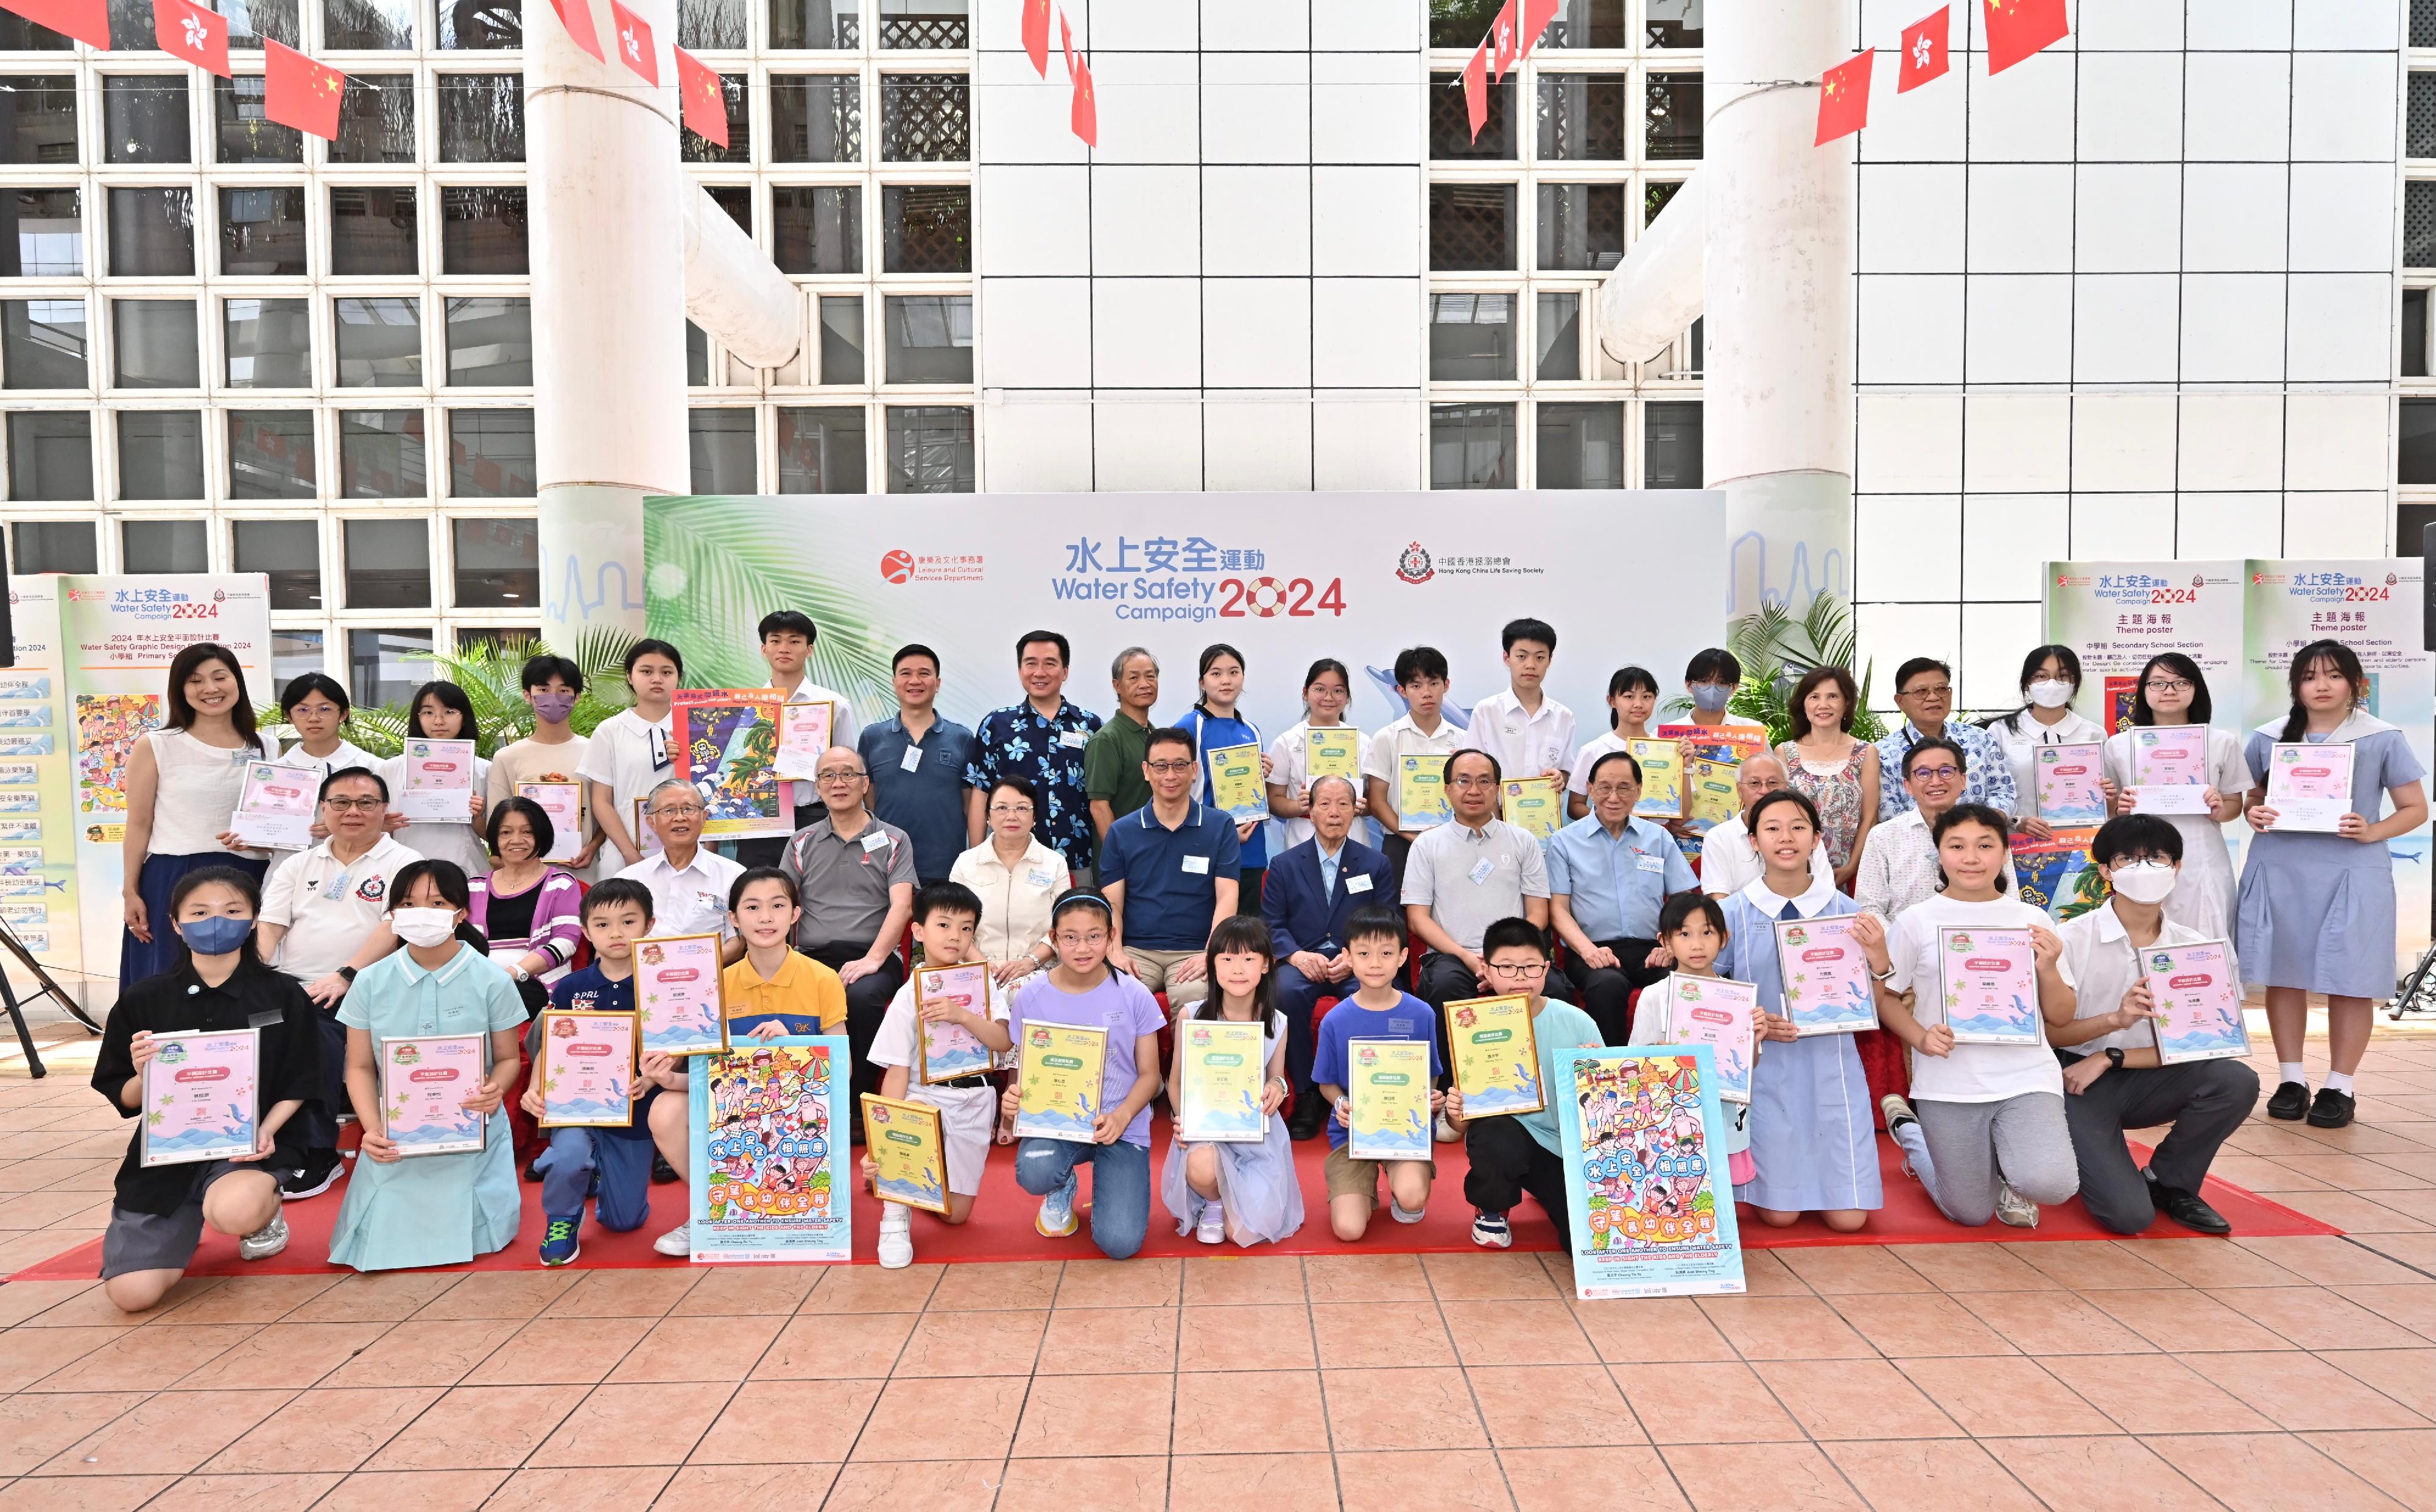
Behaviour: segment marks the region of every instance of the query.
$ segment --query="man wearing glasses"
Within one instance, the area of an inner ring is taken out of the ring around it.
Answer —
[[[1853,895],[1861,910],[1890,923],[1899,913],[1935,895],[1940,874],[1932,827],[1936,819],[1961,801],[1975,764],[1952,739],[1924,739],[1905,751],[1900,770],[1906,797],[1905,811],[1872,827],[1867,839],[1855,873]]]
[[[1930,658],[1914,658],[1904,662],[1897,671],[1895,699],[1905,721],[1877,742],[1881,771],[1901,771],[1904,756],[1921,741],[1943,739],[1961,751],[1967,769],[1964,788],[1955,802],[1984,804],[2010,816],[2017,812],[2017,794],[2010,769],[1994,739],[1978,726],[1948,721],[1954,700],[1952,674],[1946,664]],[[1916,802],[1908,783],[1882,786],[1878,818],[1881,825],[1911,809]]]
[[[869,778],[858,751],[834,745],[823,754],[815,768],[815,783],[827,813],[788,841],[778,868],[798,884],[800,912],[794,941],[797,949],[837,971],[847,992],[847,1025],[856,1090],[879,1091],[881,1072],[867,1057],[891,1000],[906,980],[897,948],[911,923],[917,876],[911,837],[869,812]]]
[[[746,868],[701,844],[700,834],[707,811],[699,791],[685,780],[670,778],[652,788],[644,802],[645,822],[663,848],[616,874],[643,883],[653,896],[652,933],[662,936],[716,933],[723,935],[722,961],[730,963],[741,957],[744,946],[728,918],[727,900],[731,884]]]
[[[1666,896],[1701,886],[1672,835],[1659,823],[1631,815],[1642,794],[1642,772],[1629,752],[1614,751],[1597,757],[1586,787],[1592,812],[1553,834],[1544,845],[1556,931],[1569,948],[1564,977],[1578,992],[1582,1005],[1608,1043],[1629,1044],[1631,994],[1664,977],[1672,963],[1658,945],[1659,922]],[[1765,759],[1765,756],[1745,763],[1745,773]],[[1502,994],[1515,989],[1491,983]]]
[[[1130,973],[1150,992],[1166,992],[1171,1020],[1181,1017],[1209,994],[1204,951],[1215,924],[1237,912],[1240,847],[1233,818],[1194,800],[1200,771],[1190,734],[1169,726],[1149,732],[1141,768],[1151,789],[1151,802],[1110,825],[1100,853],[1099,883],[1112,913],[1108,965]]]

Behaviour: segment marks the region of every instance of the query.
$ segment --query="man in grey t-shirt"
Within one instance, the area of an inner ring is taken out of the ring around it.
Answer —
[[[1494,756],[1466,749],[1446,757],[1444,784],[1453,819],[1425,832],[1413,845],[1406,863],[1402,895],[1409,928],[1421,948],[1418,995],[1438,1010],[1448,1001],[1488,994],[1480,946],[1488,927],[1498,919],[1520,916],[1546,930],[1550,915],[1548,875],[1540,843],[1528,832],[1497,817],[1503,775]],[[1540,990],[1561,1000],[1574,1000],[1569,982],[1552,970]]]
[[[867,808],[870,782],[857,749],[834,745],[821,755],[814,778],[827,816],[798,831],[786,844],[778,867],[799,885],[801,913],[794,935],[797,949],[837,971],[845,988],[856,1090],[878,1090],[879,1071],[868,1061],[869,1049],[905,974],[897,949],[911,920],[916,876],[912,841],[904,831],[874,817]]]

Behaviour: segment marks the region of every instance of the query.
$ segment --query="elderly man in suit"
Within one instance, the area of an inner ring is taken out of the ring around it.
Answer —
[[[1311,1019],[1317,1001],[1324,996],[1348,996],[1353,990],[1344,926],[1350,912],[1363,906],[1392,906],[1392,867],[1383,853],[1348,838],[1355,818],[1356,792],[1349,779],[1329,775],[1313,783],[1307,802],[1314,838],[1289,849],[1270,862],[1261,911],[1272,932],[1277,955],[1276,1001],[1287,1023],[1286,1071],[1296,1097],[1288,1130],[1296,1140],[1315,1137],[1327,1114],[1311,1081],[1314,1044]]]

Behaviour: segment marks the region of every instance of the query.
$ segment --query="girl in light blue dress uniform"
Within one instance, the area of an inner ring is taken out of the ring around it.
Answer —
[[[2350,648],[2329,639],[2303,647],[2293,657],[2287,678],[2294,704],[2288,715],[2252,731],[2244,753],[2253,785],[2246,816],[2253,830],[2237,896],[2235,947],[2245,981],[2263,987],[2280,1069],[2279,1087],[2268,1106],[2271,1117],[2339,1128],[2353,1119],[2352,1079],[2371,1035],[2375,1000],[2395,990],[2396,898],[2387,840],[2410,833],[2427,821],[2423,768],[2401,730],[2363,711],[2368,684],[2361,664]],[[2276,743],[2349,744],[2353,749],[2352,798],[2338,832],[2281,830],[2265,793],[2273,747]],[[2312,1103],[2302,1060],[2309,992],[2326,995],[2331,1072]],[[2378,817],[2389,797],[2394,811]]]
[[[1183,1049],[1192,1024],[1207,1020],[1262,1023],[1262,1060],[1268,1073],[1262,1086],[1261,1111],[1265,1132],[1262,1140],[1188,1142],[1179,1136],[1171,1139],[1161,1176],[1161,1202],[1177,1220],[1177,1231],[1214,1245],[1230,1239],[1240,1246],[1279,1241],[1297,1231],[1304,1221],[1304,1203],[1295,1170],[1292,1142],[1279,1110],[1290,1086],[1283,1072],[1284,1023],[1272,999],[1276,963],[1272,934],[1262,919],[1237,914],[1218,923],[1206,947],[1206,965],[1213,991],[1177,1029],[1175,1059],[1170,1077],[1171,1097],[1181,1097]]]
[[[391,923],[406,947],[359,973],[336,1016],[347,1029],[346,1085],[364,1137],[333,1232],[331,1262],[365,1271],[458,1264],[507,1246],[516,1235],[521,1205],[502,1095],[520,1072],[519,1043],[527,1014],[507,970],[455,936],[471,903],[467,878],[453,862],[425,860],[404,867],[394,878]],[[481,1151],[402,1157],[387,1135],[376,1066],[380,1043],[404,1037],[486,1035],[485,1072],[463,1104],[486,1117],[487,1142]]]

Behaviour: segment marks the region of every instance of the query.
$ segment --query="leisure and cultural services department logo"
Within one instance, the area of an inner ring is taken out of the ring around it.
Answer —
[[[983,556],[979,553],[914,553],[901,547],[884,551],[879,563],[879,575],[890,584],[953,582],[978,582],[983,581]]]

